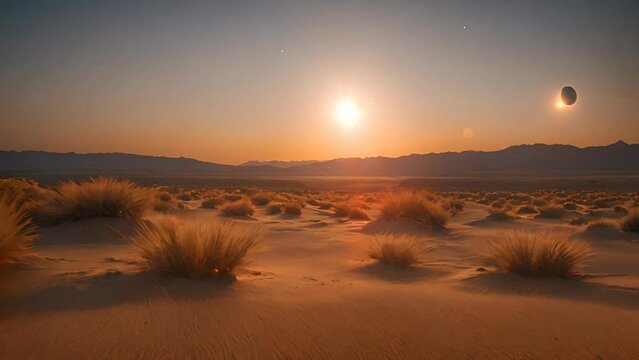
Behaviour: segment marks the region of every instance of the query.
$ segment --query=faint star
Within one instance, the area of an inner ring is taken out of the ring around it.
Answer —
[[[463,26],[463,29],[466,30],[468,28],[465,26]]]

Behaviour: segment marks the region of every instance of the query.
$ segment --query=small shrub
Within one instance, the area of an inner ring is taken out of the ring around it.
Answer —
[[[625,215],[627,215],[629,212],[625,207],[621,206],[615,206],[613,209],[614,212],[617,213]]]
[[[534,233],[523,230],[518,230],[505,233],[499,238],[493,239],[489,244],[489,257],[498,269],[526,276],[555,276],[566,277],[576,274],[577,270],[590,256],[590,247],[583,242],[570,240],[567,233]]]
[[[351,220],[370,220],[370,218],[364,209],[358,208],[352,208],[348,214],[348,218]]]
[[[621,230],[631,232],[639,232],[639,210],[637,209],[633,209],[627,216],[623,218],[620,224]]]
[[[148,209],[152,206],[152,198],[147,190],[140,188],[131,181],[100,177],[81,182],[70,181],[58,185],[47,199],[35,211],[45,222],[56,223],[94,217],[117,217],[138,218]]]
[[[216,208],[224,203],[224,198],[220,197],[212,197],[214,198],[210,198],[203,201],[200,207],[206,209],[216,209]]]
[[[301,215],[302,209],[301,205],[299,203],[295,202],[290,202],[288,203],[283,204],[284,212],[289,215],[297,216]]]
[[[222,213],[226,216],[252,216],[255,212],[254,208],[251,202],[248,199],[244,199],[222,205],[221,209]]]
[[[192,199],[192,197],[190,193],[186,192],[183,193],[177,196],[177,199],[183,201],[191,201]]]
[[[382,205],[380,216],[382,220],[392,220],[400,218],[406,218],[438,228],[444,228],[451,214],[439,203],[429,199],[429,197],[420,193],[407,193],[394,194],[388,195]]]
[[[225,200],[229,202],[233,202],[238,201],[244,199],[244,196],[240,194],[225,194],[224,197]]]
[[[565,215],[565,211],[563,207],[559,205],[555,204],[551,204],[549,205],[543,206],[538,209],[539,213],[538,217],[545,218],[554,218],[552,219],[560,218]]]
[[[445,203],[444,202],[444,207],[450,212],[452,216],[454,216],[462,212],[464,208],[465,204],[463,201],[459,200],[451,200]]]
[[[537,209],[531,206],[527,205],[522,205],[524,206],[520,206],[517,210],[516,213],[521,215],[530,214],[536,214],[538,213]]]
[[[594,206],[598,208],[607,208],[611,207],[610,200],[607,198],[603,198],[605,199],[598,199],[594,201]]]
[[[333,207],[333,203],[329,202],[322,202],[318,201],[318,205],[319,209],[325,210],[329,209]]]
[[[243,263],[247,254],[257,245],[261,238],[260,232],[241,229],[229,222],[202,222],[182,220],[170,216],[166,216],[152,222],[148,221],[140,222],[138,230],[131,239],[132,243],[137,249],[140,255],[145,261],[146,268],[162,274],[197,278],[201,277],[226,275],[231,274],[235,267]]]
[[[26,210],[18,204],[18,199],[12,199],[6,194],[0,194],[0,267],[15,263],[24,262],[23,258],[30,253],[32,244],[37,238],[35,231],[35,226],[30,219]]]
[[[276,203],[272,203],[267,206],[266,210],[268,214],[273,215],[280,214],[282,211],[282,204]]]
[[[263,192],[264,193],[258,193],[252,196],[251,197],[251,201],[252,201],[254,205],[259,205],[263,206],[268,204],[271,200],[272,196],[272,194]]]
[[[430,249],[423,244],[418,238],[406,235],[399,235],[383,234],[375,237],[368,250],[368,256],[373,259],[381,263],[394,266],[401,266],[406,267],[419,264],[421,263],[423,254]]]
[[[161,201],[166,202],[170,201],[171,199],[171,195],[167,192],[162,192],[158,197]]]
[[[569,202],[567,202],[563,204],[563,208],[566,210],[575,210],[577,209],[577,205],[575,203]]]

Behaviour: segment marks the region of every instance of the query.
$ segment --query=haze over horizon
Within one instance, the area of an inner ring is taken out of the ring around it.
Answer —
[[[577,146],[606,145],[621,139],[629,143],[639,143],[639,121],[634,101],[639,97],[639,4],[635,1],[598,2],[570,1],[477,1],[372,3],[360,1],[203,3],[113,2],[72,2],[2,1],[0,9],[0,149],[89,153],[118,152],[190,158],[233,165],[251,160],[324,160],[349,157],[396,156],[418,153],[472,150],[496,150],[522,143],[572,144]],[[358,111],[356,123],[335,121],[335,105],[345,98],[355,103]],[[557,94],[563,85],[576,87],[578,102],[567,110],[554,107]]]

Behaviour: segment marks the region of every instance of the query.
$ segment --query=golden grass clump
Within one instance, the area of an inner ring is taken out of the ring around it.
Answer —
[[[29,205],[34,202],[41,201],[46,195],[47,197],[49,191],[40,187],[35,181],[29,179],[17,178],[7,178],[5,179],[0,179],[0,196],[6,196],[6,200],[16,201],[18,206]]]
[[[0,268],[10,264],[23,262],[23,257],[30,253],[32,243],[36,240],[37,236],[35,232],[35,227],[24,207],[20,206],[17,199],[12,199],[6,194],[0,194]]]
[[[344,202],[341,202],[334,205],[334,212],[336,217],[347,217],[351,220],[368,220],[370,219],[368,215],[364,209],[364,207],[369,208],[364,203],[360,204],[356,202],[348,201]]]
[[[158,199],[164,202],[168,202],[170,201],[172,197],[170,196],[172,195],[167,192],[163,192],[159,194]]]
[[[233,202],[228,203],[220,207],[222,212],[225,216],[250,216],[254,214],[255,210],[250,200],[244,198],[244,199]]]
[[[387,265],[407,267],[422,263],[422,258],[425,252],[431,249],[424,245],[417,237],[406,235],[401,235],[383,234],[375,236],[368,250],[368,255],[370,258]]]
[[[265,192],[261,192],[251,196],[251,200],[255,206],[256,205],[264,206],[266,205],[272,200],[273,194]]]
[[[621,230],[631,232],[639,232],[639,209],[634,209],[629,212],[629,214],[622,219],[620,225]]]
[[[538,208],[539,213],[537,217],[546,218],[554,218],[554,219],[563,217],[565,213],[565,210],[563,206],[556,204],[550,204],[548,205],[542,206]]]
[[[447,222],[451,215],[440,203],[435,201],[433,195],[414,192],[403,192],[405,193],[393,194],[388,195],[382,204],[380,216],[382,220],[394,220],[400,218],[406,218],[432,226],[436,228],[445,228]]]
[[[282,211],[282,204],[278,203],[270,203],[266,208],[266,212],[271,215],[280,214]]]
[[[493,239],[489,244],[489,259],[501,270],[525,276],[551,276],[568,277],[576,274],[579,267],[584,264],[591,254],[589,246],[581,241],[570,240],[568,234],[559,232],[537,233],[530,232],[520,229],[505,233],[501,237]]]
[[[47,199],[41,203],[35,211],[38,217],[45,222],[57,223],[95,217],[115,217],[138,218],[148,209],[152,206],[153,199],[148,190],[139,187],[131,181],[100,177],[81,182],[69,181],[58,185]]]
[[[284,212],[289,215],[297,216],[301,215],[302,211],[302,206],[297,202],[290,202],[282,205]]]
[[[140,222],[138,230],[131,239],[132,243],[137,249],[140,255],[145,261],[146,268],[164,275],[181,276],[195,278],[228,275],[239,265],[244,264],[246,255],[260,242],[262,236],[259,231],[242,229],[229,222],[192,221],[184,220],[169,216],[164,216],[152,222],[148,221]]]
[[[516,213],[524,215],[525,214],[536,214],[538,213],[537,209],[529,205],[522,205],[517,209]]]
[[[219,206],[225,203],[225,201],[223,197],[219,196],[210,198],[204,200],[200,206],[201,208],[208,209],[215,209]]]

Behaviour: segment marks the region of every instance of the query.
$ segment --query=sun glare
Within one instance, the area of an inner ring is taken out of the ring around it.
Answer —
[[[355,125],[361,117],[361,113],[359,108],[353,100],[349,99],[342,99],[337,102],[335,109],[335,114],[337,121],[339,121],[341,125],[351,127]]]
[[[561,109],[565,107],[565,106],[561,100],[557,100],[556,103],[556,107],[559,109]]]

